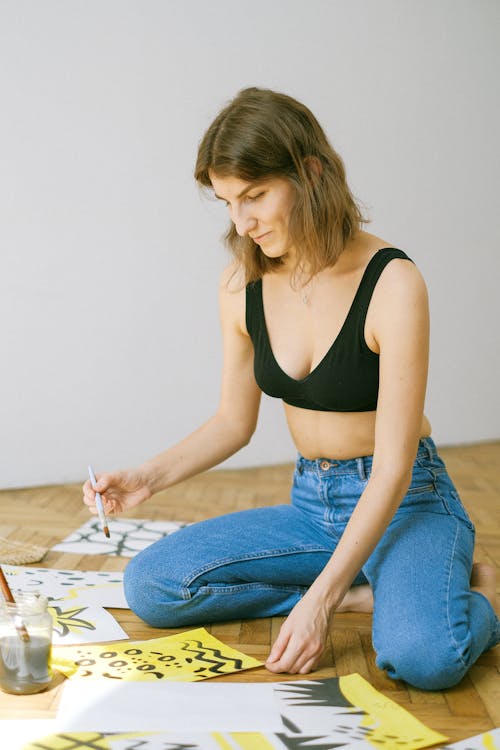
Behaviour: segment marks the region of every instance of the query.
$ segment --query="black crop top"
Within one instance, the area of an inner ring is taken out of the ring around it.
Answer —
[[[403,251],[393,248],[384,248],[375,253],[366,268],[346,318],[338,335],[330,348],[318,365],[304,378],[297,380],[286,374],[278,364],[272,352],[265,321],[262,294],[262,279],[246,285],[246,325],[255,349],[254,370],[257,383],[263,392],[271,396],[280,398],[288,404],[310,410],[346,412],[357,412],[372,411],[376,409],[379,383],[379,355],[370,350],[366,343],[364,335],[365,319],[374,288],[385,266],[394,258],[411,260]]]

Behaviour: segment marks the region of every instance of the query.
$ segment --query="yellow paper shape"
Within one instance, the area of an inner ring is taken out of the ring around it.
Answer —
[[[482,743],[487,750],[499,750],[500,746],[500,743],[497,744],[492,733],[487,732],[481,735]]]
[[[500,750],[500,742],[496,742],[495,738],[493,736],[490,732],[485,732],[481,737],[482,742],[486,750]]]
[[[252,668],[262,666],[261,662],[226,645],[210,634],[203,627],[182,633],[150,640],[115,642],[97,645],[87,644],[53,647],[52,652],[52,666],[69,678],[96,677],[107,677],[116,679],[140,681],[197,681]]]
[[[403,742],[405,750],[417,750],[441,742],[448,741],[447,737],[427,727],[407,711],[378,691],[357,673],[338,678],[340,689],[346,699],[355,706],[364,710],[367,714],[361,725],[370,729],[364,740],[375,747],[387,750],[395,750],[400,749]]]

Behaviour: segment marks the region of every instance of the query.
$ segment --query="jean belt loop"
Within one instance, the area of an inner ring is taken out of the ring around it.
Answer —
[[[364,481],[365,479],[366,481],[366,473],[365,468],[364,461],[362,457],[360,457],[356,459],[359,478]]]
[[[435,448],[434,448],[432,440],[428,438],[424,438],[423,441],[424,444],[427,452],[428,458],[431,462],[434,459],[435,455]]]

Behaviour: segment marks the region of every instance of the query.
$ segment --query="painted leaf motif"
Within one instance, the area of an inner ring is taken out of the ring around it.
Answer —
[[[53,618],[54,624],[54,629],[62,638],[72,632],[79,632],[81,629],[94,631],[96,628],[94,623],[79,617],[81,613],[86,611],[87,607],[82,607],[65,610],[58,606],[53,606],[48,608]]]

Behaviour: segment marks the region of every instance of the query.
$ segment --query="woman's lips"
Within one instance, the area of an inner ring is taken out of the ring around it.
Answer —
[[[260,244],[261,241],[271,233],[269,232],[267,232],[255,237],[252,238],[253,240],[256,244]]]

